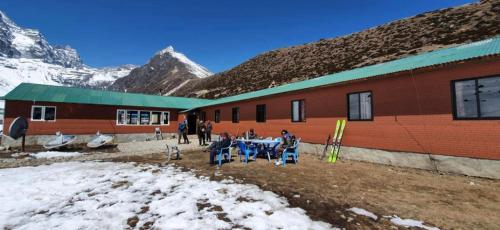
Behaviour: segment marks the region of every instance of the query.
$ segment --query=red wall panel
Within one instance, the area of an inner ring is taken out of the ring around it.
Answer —
[[[4,133],[8,133],[8,129],[13,119],[19,116],[23,116],[30,120],[31,114],[31,109],[32,105],[56,106],[56,121],[30,121],[29,126],[28,135],[37,135],[54,134],[58,131],[69,134],[92,134],[97,132],[98,130],[103,133],[117,134],[134,133],[154,133],[155,127],[159,127],[164,132],[176,132],[177,126],[177,119],[178,115],[176,109],[170,109],[166,108],[162,109],[156,108],[132,107],[123,107],[100,105],[77,104],[67,103],[32,102],[28,101],[6,101],[5,121],[4,128]],[[170,125],[116,125],[116,117],[117,109],[132,109],[139,110],[166,111],[170,112]]]
[[[500,62],[498,58],[493,60],[469,62],[443,66],[430,69],[396,74],[392,76],[380,77],[343,84],[276,95],[268,97],[204,108],[207,113],[207,119],[214,121],[214,110],[221,109],[221,123],[214,123],[214,132],[228,131],[233,134],[240,133],[253,127],[260,136],[279,136],[281,129],[286,129],[307,142],[316,143],[323,143],[328,135],[333,132],[337,119],[347,119],[347,93],[369,90],[373,92],[373,121],[349,121],[344,136],[344,145],[350,146],[390,150],[492,159],[500,160],[500,120],[454,120],[452,115],[451,80],[500,74]],[[306,99],[306,122],[291,122],[291,100]],[[267,122],[262,123],[255,122],[257,104],[267,104]],[[231,107],[240,107],[240,123],[231,123]]]

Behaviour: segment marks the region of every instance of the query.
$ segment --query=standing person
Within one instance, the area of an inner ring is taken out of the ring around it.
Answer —
[[[199,141],[199,145],[202,146],[206,145],[205,140],[206,127],[204,122],[200,120],[197,123],[197,133]]]
[[[232,144],[231,139],[228,134],[229,133],[225,132],[220,134],[220,141],[214,142],[211,144],[209,148],[210,152],[210,164],[215,164],[215,157],[220,149],[228,147]]]
[[[211,142],[211,133],[213,128],[212,125],[211,121],[209,120],[206,125],[206,137],[208,142]]]
[[[178,129],[178,144],[181,144],[181,135],[184,141],[184,144],[189,144],[189,141],[187,135],[187,129],[188,129],[187,125],[187,121],[185,118],[184,121],[179,122]]]
[[[186,127],[185,128],[185,123],[186,122],[182,121],[178,123],[178,144],[181,144],[181,139],[183,136],[184,130]]]

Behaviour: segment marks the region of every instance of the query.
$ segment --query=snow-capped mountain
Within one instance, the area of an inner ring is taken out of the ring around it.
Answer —
[[[213,75],[209,70],[187,58],[184,54],[174,51],[174,50],[173,46],[168,46],[168,47],[156,53],[155,56],[159,56],[166,59],[171,58],[177,59],[179,61],[185,64],[188,71],[195,75],[196,77],[201,78],[207,77]]]
[[[171,95],[178,89],[189,82],[194,79],[203,78],[213,75],[211,72],[204,67],[194,62],[181,53],[175,51],[172,46],[168,46],[168,47],[158,52],[150,59],[148,63],[131,71],[128,76],[116,80],[110,88],[115,90],[156,94],[167,95]]]
[[[76,50],[68,46],[50,45],[38,30],[23,28],[17,25],[2,12],[0,10],[0,95],[4,95],[19,84],[23,82],[39,83],[43,84],[76,86],[98,88],[105,88],[110,85],[117,79],[128,75],[132,69],[137,67],[133,65],[126,65],[118,67],[96,68],[90,67],[84,64]]]

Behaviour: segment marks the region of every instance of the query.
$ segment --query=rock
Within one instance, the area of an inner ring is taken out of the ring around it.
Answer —
[[[127,219],[127,223],[131,228],[132,226],[132,228],[136,226],[139,221],[139,220],[138,216],[133,216],[135,217],[131,217]]]

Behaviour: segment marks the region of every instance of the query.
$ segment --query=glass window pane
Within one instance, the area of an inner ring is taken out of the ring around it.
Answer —
[[[118,110],[117,113],[117,124],[124,124],[126,123],[125,114],[125,110]]]
[[[359,99],[359,94],[349,94],[349,119],[354,120],[359,120],[360,118],[360,113],[359,108],[360,104]]]
[[[150,111],[140,111],[140,124],[143,125],[149,125],[150,123],[150,115],[151,115]]]
[[[299,101],[293,101],[292,104],[292,120],[295,121],[300,121],[299,115],[300,113],[300,105]]]
[[[163,112],[163,124],[168,125],[169,123],[169,112]]]
[[[233,108],[232,109],[232,122],[234,123],[238,123],[239,121],[239,108],[237,107]]]
[[[156,125],[162,124],[161,123],[161,112],[152,112],[151,119],[151,124]]]
[[[456,116],[459,118],[474,118],[478,117],[477,105],[476,94],[476,89],[475,80],[469,80],[463,81],[455,82],[455,86],[456,108]]]
[[[261,104],[256,106],[256,121],[259,122],[265,122],[266,120],[266,106],[265,104]]]
[[[480,105],[481,117],[500,117],[500,77],[494,77],[490,78],[479,79],[478,82],[479,93]]]
[[[372,110],[371,112],[372,105],[371,96],[371,92],[364,92],[366,93],[361,93],[360,96],[360,119],[365,120],[371,120],[372,118]]]
[[[32,118],[32,120],[41,120],[42,118],[42,107],[33,107]]]
[[[127,111],[127,124],[131,124],[135,125],[138,124],[138,111]]]
[[[220,122],[220,110],[215,110],[215,122],[218,123]]]
[[[56,112],[56,108],[54,107],[45,107],[45,115],[44,113],[45,120],[50,121],[54,121],[55,119]]]

